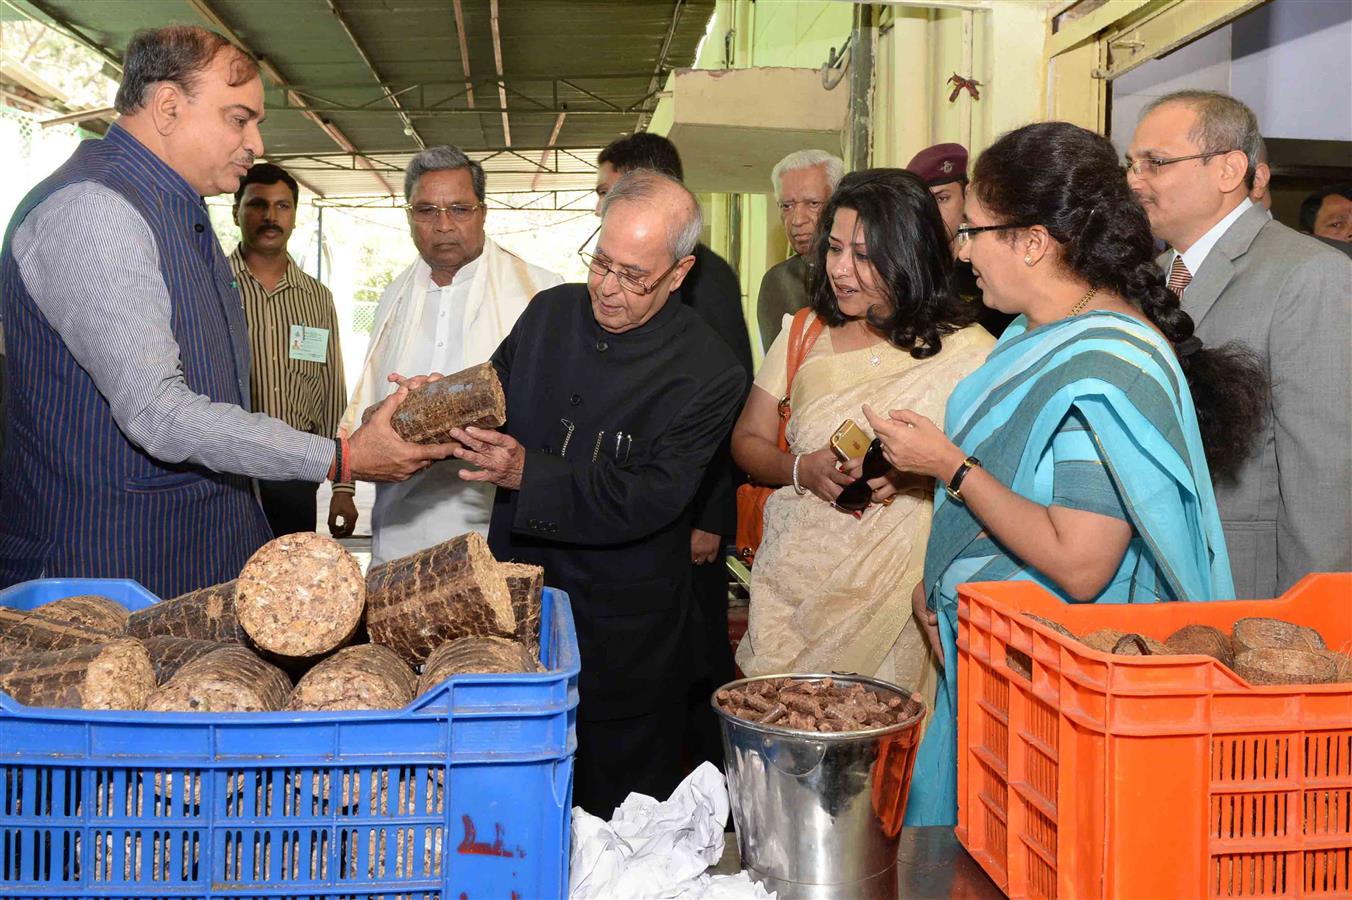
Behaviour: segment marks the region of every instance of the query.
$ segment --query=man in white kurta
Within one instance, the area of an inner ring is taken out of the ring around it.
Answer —
[[[369,350],[341,426],[352,431],[365,409],[397,389],[393,377],[428,372],[451,373],[488,360],[536,293],[563,282],[559,275],[528,263],[485,236],[485,176],[480,166],[454,147],[433,147],[414,157],[406,173],[405,190],[411,235],[420,256],[385,289],[377,309]],[[407,555],[471,530],[487,533],[494,496],[492,485],[462,481],[456,472],[465,464],[453,459],[436,463],[402,484],[378,485],[372,523],[372,564]],[[350,534],[357,519],[350,487],[335,486],[329,521],[346,520],[339,533]]]

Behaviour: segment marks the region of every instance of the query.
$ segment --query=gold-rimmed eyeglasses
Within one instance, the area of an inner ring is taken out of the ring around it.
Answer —
[[[427,203],[405,204],[404,208],[408,211],[414,220],[423,223],[432,223],[438,221],[443,214],[454,221],[462,222],[470,220],[477,211],[486,208],[486,204],[481,203],[472,205],[455,203],[445,207]]]
[[[599,231],[599,227],[583,244],[578,250],[578,254],[591,272],[603,280],[608,275],[613,274],[623,289],[630,293],[645,296],[656,290],[660,285],[681,263],[683,258],[676,259],[670,267],[649,283],[614,267],[610,262],[585,249]]]
[[[1238,151],[1236,149],[1212,151],[1170,158],[1164,158],[1149,156],[1145,156],[1139,159],[1134,159],[1129,155],[1124,158],[1124,171],[1132,173],[1138,176],[1152,177],[1158,174],[1160,168],[1176,163],[1198,159],[1204,160],[1204,166],[1211,157]]]

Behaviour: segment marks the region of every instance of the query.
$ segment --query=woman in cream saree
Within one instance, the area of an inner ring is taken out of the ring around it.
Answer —
[[[799,496],[791,485],[778,489],[765,504],[764,536],[752,570],[749,629],[736,654],[738,665],[749,675],[789,672],[854,672],[880,678],[931,696],[937,672],[922,634],[911,618],[910,590],[922,577],[934,492],[929,480],[913,479],[886,504],[872,503],[857,519],[808,492]],[[835,352],[830,329],[825,330],[804,359],[791,388],[791,416],[786,433],[792,454],[806,454],[826,447],[833,432],[847,418],[864,424],[861,407],[925,409],[940,417],[952,387],[980,366],[994,341],[983,328],[971,326],[945,337],[939,355],[919,360],[884,340],[869,348]],[[783,380],[783,356],[767,355],[766,368],[777,363]]]
[[[931,194],[917,178],[901,170],[870,170],[847,175],[822,213],[815,245],[823,278],[804,317],[817,317],[825,327],[805,354],[789,388],[786,371],[793,329],[786,327],[770,348],[733,434],[734,457],[756,483],[780,486],[765,503],[764,534],[752,570],[749,627],[736,659],[747,675],[789,672],[857,672],[932,694],[935,670],[922,636],[911,619],[910,591],[921,577],[932,506],[930,482],[893,473],[871,481],[871,502],[856,517],[832,505],[857,472],[859,463],[839,466],[828,441],[847,418],[863,426],[865,403],[881,409],[914,406],[940,413],[953,386],[982,364],[993,340],[973,322],[975,312],[948,289],[952,262],[949,238]],[[778,403],[787,393],[792,412],[786,430],[788,453],[777,446]]]

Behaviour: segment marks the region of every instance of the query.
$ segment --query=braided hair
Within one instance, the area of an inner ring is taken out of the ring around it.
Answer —
[[[1244,344],[1232,342],[1218,348],[1206,348],[1194,333],[1194,321],[1183,309],[1155,260],[1155,249],[1147,216],[1128,185],[1113,145],[1104,137],[1066,122],[1028,124],[1003,136],[977,159],[972,181],[980,203],[1001,221],[1040,223],[1062,247],[1063,265],[1092,288],[1112,291],[1137,306],[1172,344],[1192,393],[1209,465],[1214,475],[1232,477],[1242,465],[1265,421],[1269,383],[1262,360]],[[1016,239],[1015,232],[1005,232],[1007,241]]]

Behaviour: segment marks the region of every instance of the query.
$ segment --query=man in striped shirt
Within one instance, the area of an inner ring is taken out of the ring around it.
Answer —
[[[278,418],[299,431],[332,438],[347,402],[336,312],[330,290],[300,269],[286,251],[295,223],[299,184],[282,167],[264,163],[250,167],[235,194],[233,215],[242,239],[229,259],[243,301],[251,348],[251,397],[253,410]],[[315,529],[317,483],[303,480],[259,481],[262,505],[274,536]]]

